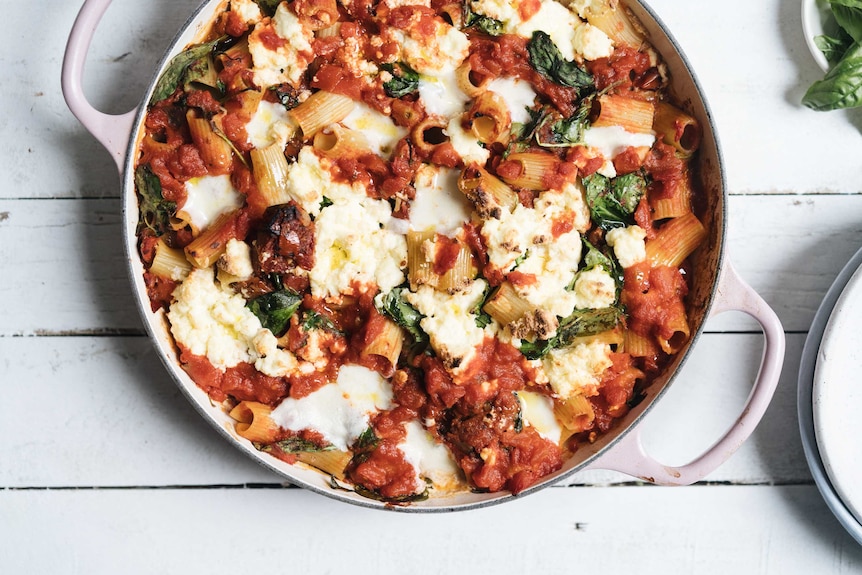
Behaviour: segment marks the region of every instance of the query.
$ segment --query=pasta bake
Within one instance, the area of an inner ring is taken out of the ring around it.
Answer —
[[[706,238],[690,164],[700,140],[699,123],[668,98],[669,74],[635,19],[613,0],[224,0],[205,36],[172,59],[153,89],[137,151],[135,181],[140,210],[137,234],[152,311],[165,314],[184,370],[234,420],[233,432],[276,459],[321,470],[333,486],[395,505],[466,490],[519,493],[555,471],[585,443],[594,442],[630,410],[691,336],[686,298],[692,271],[687,259]]]

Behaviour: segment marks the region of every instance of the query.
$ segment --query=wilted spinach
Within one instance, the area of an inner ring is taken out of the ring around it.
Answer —
[[[261,322],[262,326],[268,329],[277,336],[283,334],[287,329],[291,318],[299,307],[302,301],[302,297],[289,290],[283,289],[259,296],[249,301],[247,306]]]
[[[535,31],[527,45],[530,62],[535,70],[552,81],[561,85],[577,89],[579,93],[585,89],[594,87],[594,77],[581,68],[573,61],[566,60],[553,42],[548,34],[542,31]]]
[[[160,180],[147,165],[139,165],[135,172],[135,185],[139,199],[139,206],[140,216],[137,230],[138,234],[145,227],[150,229],[156,236],[160,236],[170,229],[170,218],[176,213],[176,203],[164,200]]]

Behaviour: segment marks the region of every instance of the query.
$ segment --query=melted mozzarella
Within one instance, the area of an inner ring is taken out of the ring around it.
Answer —
[[[428,478],[437,490],[447,490],[456,487],[460,482],[459,470],[449,451],[444,445],[437,443],[431,435],[421,425],[418,421],[413,420],[405,423],[406,436],[403,442],[397,445],[404,455],[405,460],[413,466],[417,474],[417,484],[421,486],[425,485],[421,478]]]
[[[527,109],[533,107],[536,95],[529,82],[514,78],[503,77],[499,77],[490,82],[488,86],[488,90],[499,94],[507,104],[511,117],[512,123],[528,123],[531,118]]]
[[[584,134],[584,141],[590,147],[598,149],[606,159],[612,159],[629,147],[651,147],[655,140],[654,134],[628,132],[622,126],[603,126],[588,128]]]
[[[407,130],[395,124],[390,117],[386,116],[364,104],[357,102],[350,113],[340,122],[345,126],[362,134],[366,141],[371,151],[380,156],[389,157],[394,149],[397,142],[407,135]]]
[[[186,201],[180,210],[187,214],[193,226],[199,230],[204,230],[216,219],[222,214],[241,207],[243,202],[243,196],[233,188],[229,174],[219,176],[206,176],[190,179],[185,183]]]
[[[437,76],[431,76],[423,75],[419,81],[419,94],[426,110],[430,114],[449,118],[463,112],[465,104],[471,100],[459,87],[454,69],[450,69]]]
[[[369,425],[370,416],[378,412],[392,407],[392,386],[376,372],[357,365],[343,365],[340,370],[337,380],[300,399],[286,398],[272,413],[272,419],[281,427],[292,431],[313,430],[319,433],[338,449],[347,450],[350,446]]]
[[[562,434],[562,429],[554,413],[554,404],[551,398],[538,393],[527,391],[518,391],[517,395],[521,408],[522,418],[525,424],[531,426],[544,438],[558,445]]]
[[[484,165],[490,156],[490,151],[482,146],[473,134],[468,133],[462,128],[460,118],[456,117],[449,121],[446,132],[450,139],[450,142],[465,164],[475,163],[480,165]]]
[[[554,0],[543,0],[538,12],[529,19],[516,25],[516,32],[519,36],[530,38],[535,31],[543,31],[547,33],[564,58],[568,60],[575,60],[575,31],[577,27],[582,25],[582,21],[568,9]]]
[[[440,234],[452,236],[464,222],[469,221],[472,211],[472,206],[457,185],[459,171],[427,164],[423,164],[417,172],[414,184],[416,193],[410,209],[410,229],[418,231],[434,230]]]

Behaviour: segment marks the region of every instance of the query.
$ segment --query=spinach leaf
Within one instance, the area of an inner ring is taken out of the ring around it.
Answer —
[[[331,444],[320,446],[310,441],[297,437],[291,437],[271,444],[276,446],[285,453],[302,453],[331,451],[336,447]],[[256,448],[261,451],[271,451],[270,445],[255,444]]]
[[[598,266],[614,279],[616,299],[618,302],[624,283],[624,270],[612,254],[610,248],[606,246],[603,251],[593,245],[584,238],[582,240],[586,250],[583,260],[583,266],[577,273],[568,287],[569,291],[573,290],[580,274]]]
[[[137,230],[137,234],[145,227],[150,229],[157,236],[161,236],[170,229],[170,218],[176,213],[176,203],[164,200],[160,180],[147,165],[140,165],[135,172],[135,185],[139,199],[139,207],[140,215]]]
[[[428,336],[420,327],[419,322],[424,316],[412,306],[402,297],[402,292],[407,288],[403,287],[396,287],[386,295],[378,294],[374,299],[375,306],[380,313],[388,317],[400,326],[404,328],[413,338],[416,344],[426,344],[429,340]]]
[[[839,26],[856,42],[862,42],[862,1],[858,0],[830,0],[830,6],[834,16]]]
[[[646,190],[646,182],[643,177],[636,173],[631,173],[611,180],[599,174],[593,174],[584,178],[585,193],[593,222],[605,231],[618,227],[624,227],[634,223],[633,214]]]
[[[813,110],[822,111],[856,107],[862,105],[862,43],[856,42],[844,55],[838,63],[827,73],[823,79],[814,83],[808,90],[802,99],[802,103]]]
[[[570,147],[583,144],[585,131],[589,126],[589,118],[593,102],[593,96],[582,99],[573,115],[569,118],[564,118],[557,121],[551,126],[549,135],[542,125],[536,131],[536,140],[539,146],[546,147]],[[553,116],[549,115],[545,119],[545,124]]]
[[[497,288],[494,288],[487,283],[482,297],[475,306],[469,312],[475,315],[475,323],[478,327],[483,329],[489,325],[492,321],[492,317],[483,309],[488,300],[496,293]]]
[[[394,98],[400,98],[404,96],[418,91],[420,77],[419,73],[406,64],[401,62],[394,64],[389,63],[381,64],[380,67],[392,75],[392,79],[382,84],[387,95]],[[398,72],[396,72],[396,64],[398,68]]]
[[[215,40],[210,42],[198,45],[188,49],[175,56],[157,82],[149,103],[153,105],[171,96],[177,88],[183,81],[187,71],[196,61],[206,57],[212,52],[219,40]]]
[[[556,335],[548,340],[538,340],[534,342],[522,341],[520,349],[523,355],[532,360],[541,358],[553,349],[566,347],[572,344],[577,337],[593,335],[615,328],[624,316],[622,308],[618,306],[611,306],[606,308],[577,310],[571,315],[561,321]]]
[[[277,336],[281,335],[287,330],[290,319],[299,307],[302,301],[302,297],[289,290],[283,289],[259,296],[246,303],[247,307],[261,322],[262,326],[268,329]]]
[[[628,174],[617,177],[611,180],[611,190],[615,198],[617,198],[624,210],[629,214],[633,214],[646,191],[646,182],[644,178],[636,172],[633,172]]]
[[[579,67],[575,62],[566,60],[553,42],[548,34],[542,31],[535,31],[527,45],[530,62],[535,70],[550,80],[564,86],[575,88],[579,91],[594,87],[594,79],[589,73]]]
[[[500,36],[503,32],[503,23],[500,21],[487,16],[478,14],[471,11],[467,14],[464,28],[475,28],[490,36]]]

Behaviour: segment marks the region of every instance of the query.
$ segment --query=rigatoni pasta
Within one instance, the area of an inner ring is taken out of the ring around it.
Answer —
[[[178,360],[195,383],[230,416],[236,437],[283,462],[315,468],[335,487],[400,506],[433,495],[470,490],[520,492],[557,471],[583,444],[595,441],[623,416],[689,341],[692,329],[686,307],[692,257],[708,234],[695,200],[700,192],[688,166],[700,143],[698,121],[669,98],[668,79],[640,27],[617,2],[566,3],[476,0],[421,3],[381,0],[373,9],[355,0],[226,1],[206,37],[170,63],[149,103],[135,162],[139,247],[152,308],[163,312],[175,343]],[[554,31],[537,30],[536,22],[555,22]]]

